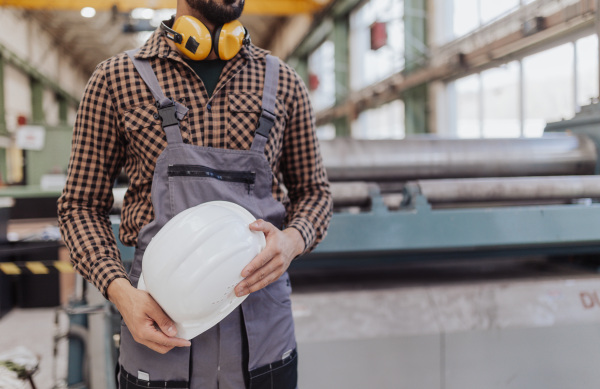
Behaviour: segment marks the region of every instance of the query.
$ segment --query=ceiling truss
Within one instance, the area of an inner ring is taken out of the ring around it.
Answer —
[[[159,9],[176,8],[177,0],[123,0],[101,1],[77,0],[0,0],[0,6],[11,7],[15,7],[30,10],[63,10],[78,11],[85,7],[92,7],[99,11],[117,10],[119,12],[128,12],[136,8],[144,8]],[[324,5],[329,1],[326,0],[246,0],[244,10],[244,14],[249,15],[262,15],[281,16],[298,14],[303,13],[315,13],[322,9]]]

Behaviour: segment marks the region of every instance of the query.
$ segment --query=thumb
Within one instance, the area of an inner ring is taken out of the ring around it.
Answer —
[[[172,337],[176,335],[177,331],[174,323],[159,306],[155,302],[153,312],[148,313],[149,317],[155,322],[163,333],[167,335]]]
[[[261,231],[266,234],[269,234],[275,228],[272,224],[261,219],[259,219],[249,225],[250,230],[255,231]]]

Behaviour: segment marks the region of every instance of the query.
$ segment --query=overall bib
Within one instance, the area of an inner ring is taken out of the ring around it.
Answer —
[[[240,388],[260,389],[264,388],[295,389],[297,384],[297,357],[291,308],[289,275],[285,273],[276,281],[265,288],[249,295],[242,305],[211,329],[191,340],[192,346],[188,348],[175,348],[163,355],[136,342],[124,323],[121,329],[119,388],[189,388],[193,389]],[[178,121],[186,115],[188,108],[165,96],[148,60],[135,59],[135,50],[127,52],[138,72],[155,98],[168,144],[157,160],[151,192],[155,219],[140,231],[133,264],[129,275],[133,286],[137,286],[142,267],[143,254],[151,239],[170,219],[183,210],[208,201],[223,200],[239,204],[255,216],[282,228],[285,215],[285,207],[272,196],[272,171],[264,153],[270,130],[275,122],[275,105],[279,74],[278,58],[267,56],[261,115],[250,150],[234,150],[195,146],[183,143]]]

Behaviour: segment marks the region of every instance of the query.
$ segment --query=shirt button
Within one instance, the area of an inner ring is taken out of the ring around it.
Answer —
[[[153,115],[154,119],[158,120],[159,119],[159,115],[160,114],[156,113]]]
[[[211,111],[212,108],[211,104],[207,104],[207,110],[210,111]]]

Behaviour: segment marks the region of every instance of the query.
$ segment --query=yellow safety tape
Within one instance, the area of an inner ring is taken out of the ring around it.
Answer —
[[[55,261],[54,264],[55,268],[59,270],[58,271],[62,273],[66,273],[71,274],[75,272],[71,264],[67,262],[61,262]]]
[[[21,270],[13,263],[7,262],[3,262],[5,263],[0,263],[0,271],[8,275],[17,275],[21,274]]]
[[[53,266],[55,268],[61,273],[72,274],[76,272],[69,262],[59,261],[55,261],[51,262],[47,261],[45,263],[38,261],[33,261],[31,262],[19,262],[15,263],[11,262],[0,262],[0,272],[9,275],[18,275],[22,273],[22,269],[27,268],[32,274],[50,274],[49,266]]]
[[[48,274],[49,270],[45,265],[40,262],[28,262],[27,261],[26,266],[33,274]]]

